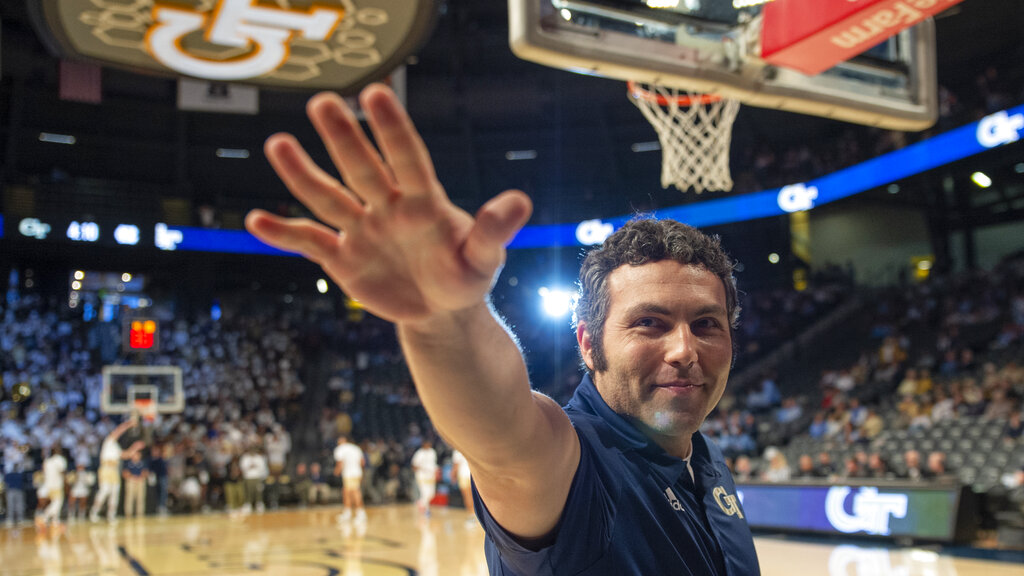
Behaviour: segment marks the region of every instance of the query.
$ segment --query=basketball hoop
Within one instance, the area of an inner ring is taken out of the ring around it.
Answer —
[[[141,418],[146,424],[151,425],[155,422],[157,411],[157,406],[155,401],[151,398],[136,398],[133,402],[133,418]]]
[[[699,194],[706,190],[731,190],[733,183],[729,171],[729,153],[732,127],[739,109],[739,101],[724,99],[718,95],[692,93],[678,89],[629,81],[627,85],[630,98],[657,131],[663,155],[661,181],[664,189],[671,185],[684,192],[691,187]]]

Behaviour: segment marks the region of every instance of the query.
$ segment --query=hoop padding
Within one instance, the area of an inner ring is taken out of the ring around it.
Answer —
[[[740,105],[739,101],[698,94],[662,86],[629,82],[629,97],[657,131],[663,155],[661,181],[663,188],[674,186],[685,193],[691,186],[698,195],[705,190],[731,191],[733,184],[729,169],[729,152],[732,130]]]

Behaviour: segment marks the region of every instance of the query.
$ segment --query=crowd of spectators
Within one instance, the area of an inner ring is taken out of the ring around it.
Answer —
[[[195,508],[221,501],[236,472],[249,473],[241,464],[247,451],[260,451],[269,461],[263,479],[283,472],[291,445],[288,429],[300,420],[300,400],[305,389],[300,377],[303,360],[295,313],[270,307],[259,312],[242,307],[223,311],[223,317],[163,321],[160,350],[146,359],[148,364],[180,367],[183,375],[184,412],[158,415],[154,422],[140,425],[132,440],[141,439],[143,429],[150,448],[140,455],[152,490],[151,508],[166,513],[170,500],[183,507]],[[102,441],[114,429],[117,417],[100,411],[103,388],[101,368],[106,363],[132,364],[130,357],[110,354],[109,340],[121,342],[116,323],[87,322],[72,309],[31,292],[22,295],[12,292],[0,307],[0,403],[3,465],[7,487],[14,482],[29,487],[44,458],[59,445],[68,456],[69,469],[96,470]],[[155,316],[166,316],[166,310],[154,309]],[[37,493],[29,490],[29,505]],[[167,387],[160,394],[172,394]]]
[[[979,479],[979,469],[989,468],[992,472],[986,483],[974,483],[978,491],[1018,488],[1024,480],[1024,451],[1021,442],[1021,412],[1024,395],[1024,254],[1015,254],[991,271],[975,271],[888,289],[874,297],[868,311],[872,324],[862,352],[853,365],[841,365],[823,372],[814,388],[803,387],[798,396],[811,414],[802,433],[788,446],[766,448],[760,458],[735,460],[737,475],[768,481],[815,478],[834,481],[838,479],[888,479],[957,481],[969,484]],[[796,399],[786,396],[774,414],[779,421],[790,420]],[[787,393],[800,389],[799,383],[782,383]],[[968,453],[978,446],[984,446],[986,453]],[[843,461],[834,461],[836,454],[844,455]]]

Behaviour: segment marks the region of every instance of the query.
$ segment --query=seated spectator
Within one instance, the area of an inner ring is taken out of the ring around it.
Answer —
[[[770,447],[765,450],[764,457],[768,464],[767,468],[762,472],[761,479],[768,482],[785,482],[791,479],[791,471],[785,456],[781,451],[774,447]]]
[[[892,478],[896,476],[890,471],[887,461],[879,453],[874,452],[870,454],[868,461],[868,476],[877,479]]]
[[[840,476],[844,479],[860,479],[869,477],[869,476],[863,464],[855,457],[848,457],[845,462],[843,474]]]
[[[795,398],[787,398],[782,402],[782,406],[776,411],[776,421],[781,424],[787,424],[795,421],[802,416],[802,409]]]
[[[848,408],[849,420],[854,427],[862,427],[868,416],[868,411],[865,407],[861,405],[859,399],[853,398],[849,400]]]
[[[835,476],[837,472],[828,452],[821,452],[818,457],[817,476],[821,478],[831,478]]]
[[[869,408],[868,413],[860,430],[862,437],[869,441],[875,439],[883,430],[885,426],[884,420],[879,416],[875,410]]]
[[[794,478],[805,480],[817,478],[819,477],[818,472],[814,464],[812,457],[808,454],[802,454],[799,458],[797,471],[795,472]]]
[[[307,466],[305,462],[301,462],[296,465],[295,473],[292,482],[295,491],[300,501],[300,505],[304,507],[309,505],[311,494],[312,483],[309,477]]]
[[[917,370],[913,368],[907,369],[903,379],[897,389],[898,395],[902,397],[911,397],[917,394],[918,387]]]
[[[815,415],[808,432],[811,437],[817,439],[823,438],[826,434],[827,428],[824,412],[817,412]]]
[[[946,454],[940,451],[934,451],[929,454],[925,474],[926,478],[933,481],[950,481],[955,480],[955,476],[947,469],[946,462]]]
[[[938,388],[935,394],[935,401],[931,408],[931,418],[932,422],[938,422],[952,419],[955,417],[954,400],[943,388]]]
[[[1008,420],[1015,408],[1015,402],[1008,397],[1005,388],[999,386],[992,390],[989,401],[982,415],[985,420]]]
[[[309,491],[309,503],[313,505],[319,503],[328,503],[330,494],[330,489],[326,478],[322,473],[320,462],[313,462],[310,466],[310,470],[309,479],[311,484]]]
[[[751,459],[745,455],[740,455],[735,460],[733,472],[734,474],[734,479],[738,482],[746,482],[753,479]]]
[[[1005,441],[1012,442],[1020,440],[1024,434],[1024,425],[1022,422],[1021,412],[1020,408],[1016,408],[1011,412],[1004,430],[1003,437]]]
[[[920,457],[920,453],[915,450],[909,450],[904,453],[905,469],[899,477],[913,481],[921,481],[927,479],[930,475],[927,469],[923,467]]]

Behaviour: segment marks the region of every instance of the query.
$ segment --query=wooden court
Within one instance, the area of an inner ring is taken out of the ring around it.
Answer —
[[[340,509],[335,507],[271,512],[234,518],[222,513],[119,521],[116,525],[81,523],[68,525],[65,533],[41,536],[31,527],[16,530],[0,529],[0,576],[172,575],[244,575],[270,574],[340,576],[474,576],[487,574],[483,550],[483,532],[463,509],[436,508],[430,519],[419,518],[412,505],[368,508],[369,521],[364,529],[334,520]],[[946,556],[924,549],[873,547],[869,544],[806,543],[760,536],[756,541],[764,576],[828,575],[839,576],[1024,576],[1024,565]]]

